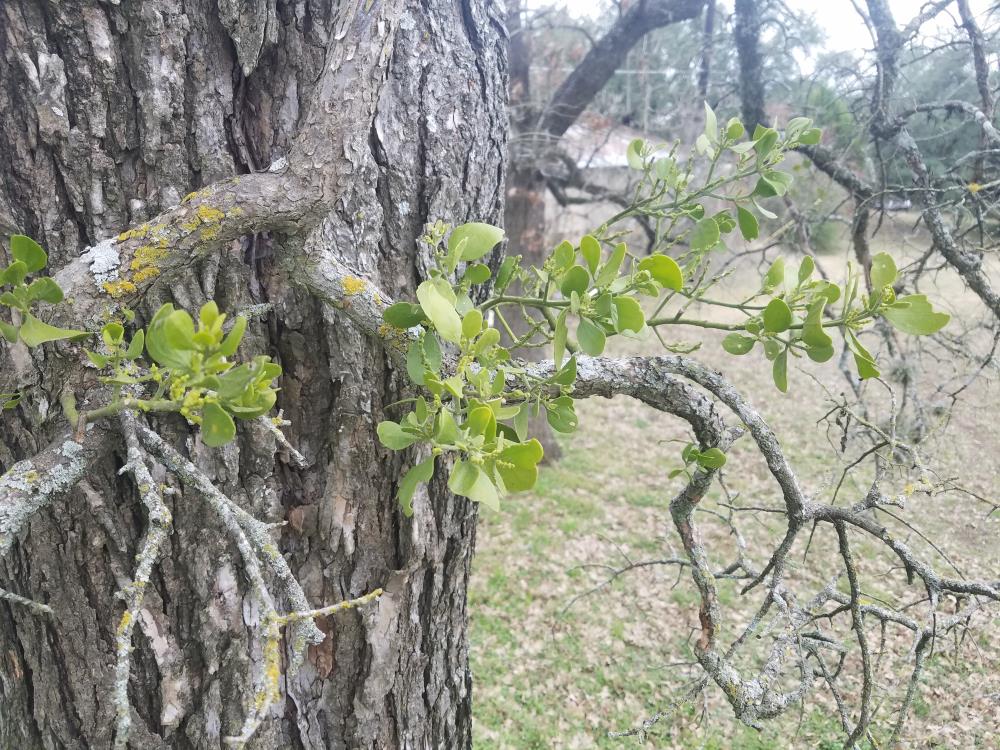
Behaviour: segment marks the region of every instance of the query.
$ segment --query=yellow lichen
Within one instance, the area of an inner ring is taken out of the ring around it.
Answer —
[[[366,283],[363,279],[352,277],[346,277],[343,282],[343,287],[345,295],[352,296],[359,294],[365,289]]]
[[[135,292],[136,288],[135,284],[128,280],[122,280],[105,282],[102,287],[107,294],[116,299]]]
[[[387,323],[382,323],[378,329],[378,335],[387,345],[397,350],[402,351],[407,348],[409,341],[404,330],[391,325]]]
[[[34,470],[30,470],[24,476],[25,481],[30,484],[39,481],[40,477],[39,473]]]
[[[225,216],[224,212],[216,208],[205,205],[199,205],[196,210],[197,216],[205,223],[217,223],[222,220]]]
[[[144,223],[138,227],[126,231],[118,235],[118,241],[121,242],[136,238],[144,238],[150,231],[149,225]]]
[[[156,277],[161,273],[159,268],[153,267],[151,266],[137,271],[134,273],[132,278],[133,282],[140,283]]]
[[[180,228],[186,232],[191,232],[197,229],[201,222],[199,218],[195,215],[189,220],[180,224]]]
[[[117,630],[117,634],[121,637],[130,625],[132,620],[132,616],[130,611],[126,610],[122,615]]]
[[[188,194],[182,198],[181,203],[186,203],[190,201],[195,198],[203,196],[207,196],[211,194],[211,191],[207,188],[202,189],[194,191]]]
[[[156,245],[144,245],[137,248],[134,254],[133,259],[130,265],[130,270],[136,271],[155,266],[170,254],[165,247],[167,241],[163,240]]]
[[[219,228],[215,227],[207,227],[201,231],[201,238],[204,240],[212,240],[216,238],[220,233]]]

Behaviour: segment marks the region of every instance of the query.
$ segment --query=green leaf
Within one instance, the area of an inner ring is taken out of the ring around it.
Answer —
[[[425,368],[422,343],[418,340],[414,340],[410,344],[407,351],[406,362],[406,367],[407,373],[411,381],[417,385],[424,385],[425,379]]]
[[[754,133],[754,148],[759,156],[764,157],[768,155],[773,149],[777,141],[779,135],[776,130],[758,125]]]
[[[536,484],[538,473],[537,465],[543,457],[543,447],[537,439],[533,439],[525,443],[514,444],[504,449],[500,454],[500,461],[497,465],[497,470],[507,490],[513,492],[530,490]]]
[[[27,297],[28,301],[33,301],[37,300],[53,304],[57,304],[63,300],[64,296],[63,291],[53,279],[48,277],[41,277],[33,281],[27,288]]]
[[[822,350],[832,346],[832,340],[822,327],[823,313],[826,303],[826,297],[820,297],[811,304],[804,322],[802,332],[802,340],[810,349],[814,348]]]
[[[595,284],[599,287],[604,287],[611,283],[618,275],[627,250],[625,243],[617,243],[609,259],[600,270],[595,279]]]
[[[912,335],[930,335],[942,329],[950,321],[950,317],[947,313],[936,312],[928,301],[925,295],[909,295],[897,298],[895,303],[881,313],[894,327],[903,332]]]
[[[59,340],[75,340],[87,337],[89,333],[85,331],[59,328],[50,325],[41,321],[29,313],[25,315],[25,319],[20,328],[19,334],[21,339],[27,346],[32,347],[48,342]]]
[[[400,329],[406,329],[420,324],[425,318],[422,308],[418,305],[407,302],[398,302],[388,307],[383,313],[383,318],[388,324]]]
[[[656,179],[664,182],[672,186],[676,183],[677,168],[675,160],[669,157],[657,158],[653,163],[653,173]]]
[[[627,162],[632,169],[641,170],[644,168],[644,161],[642,155],[642,151],[644,147],[644,141],[638,138],[631,141],[628,146],[626,152]]]
[[[421,440],[419,436],[404,431],[400,424],[392,421],[381,421],[377,427],[377,434],[380,441],[383,445],[391,450],[402,450]]]
[[[423,337],[423,348],[426,366],[434,373],[439,373],[442,365],[443,357],[440,344],[436,336],[431,333],[426,333]]]
[[[619,296],[614,298],[613,303],[617,313],[615,326],[616,330],[620,333],[626,330],[630,330],[637,333],[641,331],[645,325],[645,317],[641,307],[635,299],[630,297]]]
[[[774,360],[772,370],[773,379],[776,386],[783,394],[788,391],[787,377],[787,367],[788,351],[786,347]]]
[[[708,469],[717,469],[721,468],[725,465],[727,458],[724,452],[718,448],[714,447],[699,453],[696,459],[697,464],[702,467]]]
[[[433,280],[423,282],[418,286],[416,294],[423,311],[444,339],[455,344],[460,344],[462,329],[462,323],[453,303],[446,298]]]
[[[28,272],[28,268],[23,261],[16,260],[7,267],[3,273],[2,283],[10,284],[15,286],[21,284]],[[3,304],[10,304],[8,301]]]
[[[107,366],[110,357],[99,354],[86,349],[84,349],[85,353],[89,360],[96,368],[101,369]]]
[[[759,224],[755,214],[741,206],[737,206],[737,218],[740,231],[745,240],[750,241],[757,239],[759,235]]]
[[[554,265],[557,270],[561,270],[570,267],[575,262],[576,251],[572,244],[568,241],[564,240],[555,248],[552,254]]]
[[[780,298],[773,298],[766,307],[763,313],[763,322],[765,330],[772,333],[779,333],[788,330],[793,321],[792,313],[786,302]]]
[[[518,440],[523,440],[526,438],[529,426],[531,405],[526,402],[520,405],[517,415],[514,418],[514,429]]]
[[[451,410],[447,408],[443,408],[438,414],[434,434],[434,439],[438,442],[447,445],[453,445],[460,439],[461,435],[458,427]]]
[[[485,353],[500,342],[500,332],[495,328],[488,328],[483,330],[472,349],[472,354],[477,357]],[[495,354],[500,355],[500,352],[495,352]]]
[[[485,223],[473,222],[464,224],[455,228],[450,235],[448,246],[450,252],[456,252],[461,244],[460,259],[466,261],[477,260],[488,253],[504,239],[504,233],[502,229]]]
[[[728,212],[729,211],[720,211],[712,216],[717,223],[722,234],[729,234],[736,226],[736,222]]]
[[[480,263],[468,265],[465,271],[462,278],[464,282],[471,284],[481,284],[486,282],[491,276],[491,271],[488,265]]]
[[[599,356],[603,353],[606,342],[606,335],[601,328],[586,318],[581,318],[577,330],[577,338],[581,349],[586,353],[592,356]]]
[[[561,396],[546,404],[547,420],[552,429],[562,433],[571,433],[576,430],[578,423],[577,415],[575,414],[574,401],[572,397],[568,396]]]
[[[717,245],[721,237],[719,226],[713,218],[709,217],[697,222],[690,236],[690,248],[695,251],[704,250],[709,250]]]
[[[482,329],[483,321],[483,315],[478,309],[474,309],[467,312],[462,321],[462,335],[468,339],[472,339],[476,337]]]
[[[504,259],[497,273],[494,286],[495,292],[499,294],[506,290],[513,278],[521,258],[521,256],[509,256]]]
[[[120,324],[115,322],[111,322],[102,327],[101,333],[102,339],[107,347],[111,350],[122,342],[124,334],[124,327]]]
[[[821,296],[826,299],[827,303],[832,305],[841,297],[841,289],[837,284],[823,280],[818,282],[814,289],[814,295]]]
[[[568,329],[567,322],[568,309],[564,308],[557,318],[553,336],[553,359],[556,370],[562,366],[562,362],[566,349],[566,344],[568,336]]]
[[[449,481],[449,489],[456,494],[460,495],[487,506],[493,510],[499,510],[499,499],[496,488],[493,483],[479,467],[463,460],[458,460],[453,468]]]
[[[806,145],[815,145],[820,142],[822,133],[819,128],[813,128],[803,131],[799,137],[799,143]]]
[[[410,468],[400,481],[397,493],[397,497],[403,513],[407,518],[413,515],[412,499],[418,485],[430,481],[433,476],[435,457],[431,456],[422,462]]]
[[[0,321],[0,334],[9,342],[13,343],[17,341],[19,328],[11,324],[9,324],[3,321]]]
[[[779,286],[783,283],[785,275],[785,266],[784,259],[779,256],[771,265],[765,276],[763,286],[764,290],[771,290]]]
[[[157,310],[146,329],[146,348],[151,358],[159,365],[172,368],[182,368],[189,365],[193,353],[190,349],[180,350],[175,349],[167,340],[164,328],[166,319],[175,311],[171,303],[166,303]]]
[[[683,274],[678,264],[672,257],[661,254],[655,254],[644,258],[638,264],[639,271],[648,271],[654,280],[663,287],[676,291],[681,291],[683,284]]]
[[[199,322],[206,328],[210,328],[220,319],[220,312],[217,303],[213,300],[209,300],[200,308],[199,315]]]
[[[707,102],[704,102],[705,120],[704,133],[709,139],[713,143],[718,140],[718,127],[716,114],[708,104]]]
[[[875,362],[874,358],[870,353],[860,342],[854,333],[848,329],[845,334],[845,338],[849,349],[852,351],[860,379],[877,378],[880,374]]]
[[[873,288],[878,291],[887,286],[891,285],[896,280],[898,272],[894,261],[891,256],[886,253],[877,253],[872,259],[870,276]]]
[[[763,345],[765,356],[768,361],[774,361],[782,351],[782,343],[772,338],[763,339]]]
[[[32,239],[24,235],[16,234],[11,236],[10,245],[11,254],[16,261],[24,262],[28,273],[36,272],[44,268],[47,262],[47,255],[40,245]]]
[[[832,358],[835,353],[832,343],[828,346],[817,346],[809,345],[806,352],[808,357],[813,361],[819,363],[823,363]]]
[[[215,403],[207,403],[202,411],[202,440],[208,447],[219,447],[232,441],[235,437],[235,425],[233,419],[222,407]]]
[[[766,218],[773,220],[777,218],[777,214],[768,210],[761,206],[755,198],[751,198],[751,201],[754,205],[759,213]]]
[[[140,328],[133,337],[126,351],[125,357],[129,360],[133,360],[137,359],[142,355],[144,347],[144,332]]]
[[[581,296],[590,285],[590,275],[584,267],[575,264],[563,277],[560,287],[563,296],[568,298],[574,291]]]
[[[580,241],[580,254],[587,263],[587,268],[589,268],[591,273],[597,273],[597,267],[601,260],[601,243],[597,241],[597,238],[587,234]]]
[[[492,409],[488,406],[480,406],[470,410],[466,424],[469,434],[474,436],[481,435],[485,437],[488,443],[495,439],[497,426],[496,418]]]
[[[574,354],[556,373],[551,379],[553,383],[561,385],[571,385],[575,382],[577,374],[577,368],[576,357]]]
[[[162,331],[167,344],[175,349],[182,350],[193,349],[195,331],[193,319],[185,310],[175,310],[165,317],[162,324]]]
[[[757,339],[736,333],[730,333],[722,340],[722,346],[725,351],[733,355],[743,355],[749,353],[753,348],[756,343]]]
[[[235,354],[244,335],[248,324],[247,319],[243,316],[238,316],[235,320],[232,328],[223,340],[219,346],[219,351],[223,356],[230,357]]]
[[[815,262],[812,256],[807,255],[803,259],[800,264],[797,277],[800,285],[810,278],[815,268]]]

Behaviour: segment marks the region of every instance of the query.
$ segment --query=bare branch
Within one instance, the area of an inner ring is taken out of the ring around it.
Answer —
[[[538,129],[552,137],[561,137],[575,121],[620,66],[628,53],[641,38],[652,29],[694,18],[701,13],[705,0],[646,0],[631,6],[592,48],[557,90],[543,115]]]

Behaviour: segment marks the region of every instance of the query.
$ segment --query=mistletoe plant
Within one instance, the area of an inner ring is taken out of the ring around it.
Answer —
[[[660,149],[637,139],[627,147],[628,164],[639,173],[631,205],[575,244],[564,240],[537,266],[523,266],[519,256],[506,257],[494,276],[482,260],[503,238],[502,230],[486,224],[432,225],[423,239],[432,249],[435,267],[416,291],[416,302],[398,302],[384,312],[386,323],[412,332],[405,368],[419,395],[406,401],[414,406],[400,421],[383,421],[378,427],[380,442],[394,451],[425,444],[431,455],[408,471],[400,484],[397,497],[409,516],[416,487],[431,478],[437,456],[455,455],[448,485],[454,492],[495,508],[505,494],[533,487],[543,447],[527,433],[531,418],[544,413],[553,430],[569,433],[578,426],[572,394],[580,353],[596,357],[603,353],[609,336],[642,337],[652,331],[670,351],[690,351],[700,345],[665,339],[661,330],[674,325],[730,331],[721,344],[729,354],[747,355],[760,343],[779,391],[788,391],[788,360],[803,356],[826,363],[835,353],[832,332],[839,331],[862,380],[879,376],[877,362],[858,337],[879,316],[906,334],[933,334],[948,322],[948,315],[933,310],[925,295],[896,296],[897,267],[889,254],[875,256],[870,275],[871,293],[861,293],[862,273],[849,265],[843,284],[814,278],[814,259],[806,255],[793,273],[779,257],[764,274],[756,292],[746,299],[727,301],[710,298],[709,291],[731,272],[716,271],[727,239],[737,228],[746,242],[759,238],[760,217],[777,218],[760,202],[786,193],[792,177],[776,168],[792,148],[817,143],[821,135],[808,118],[793,118],[782,132],[759,125],[749,140],[738,118],[720,127],[713,111],[706,104],[706,125],[691,155],[682,158],[678,144]],[[621,223],[639,217],[652,226],[652,251],[642,258],[628,251]],[[692,443],[681,452],[685,467],[720,468],[726,457],[717,447],[700,452]],[[554,368],[549,374],[511,357],[517,348],[551,346]],[[741,312],[741,323],[721,323],[688,314],[695,302]],[[490,296],[476,305],[470,290],[492,280]]]
[[[108,321],[100,330],[101,351],[84,350],[91,364],[103,373],[99,379],[109,387],[108,404],[79,414],[72,394],[66,391],[61,402],[68,417],[78,425],[114,416],[126,409],[143,412],[174,412],[183,415],[190,423],[200,425],[204,443],[211,447],[222,446],[236,438],[234,418],[246,420],[261,416],[272,410],[276,400],[275,380],[281,375],[281,367],[265,356],[258,356],[248,363],[238,364],[232,361],[246,331],[247,319],[239,315],[227,331],[224,315],[213,300],[201,307],[197,326],[189,313],[164,303],[144,330],[140,328],[127,341],[125,325],[134,321],[134,313],[124,308],[120,312],[121,319]],[[64,293],[54,278],[38,275],[47,265],[47,253],[32,239],[23,235],[14,235],[9,246],[14,261],[0,273],[0,303],[15,311],[11,322],[0,320],[0,332],[11,344],[20,341],[31,347],[58,340],[82,340],[92,336],[86,331],[54,327],[36,316],[38,303],[57,305],[63,301]],[[4,408],[14,408],[22,394],[2,393],[0,399]]]

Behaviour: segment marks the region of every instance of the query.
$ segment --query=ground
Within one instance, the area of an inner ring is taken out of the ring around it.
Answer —
[[[607,733],[629,729],[672,703],[684,686],[701,675],[691,652],[697,624],[697,596],[687,573],[664,565],[632,571],[583,598],[573,599],[606,580],[609,566],[676,555],[679,549],[666,506],[682,480],[666,478],[688,437],[683,424],[628,399],[595,399],[579,404],[580,430],[563,441],[564,459],[544,469],[535,491],[510,498],[500,513],[482,512],[470,599],[476,748],[623,748],[640,746],[636,738],[610,738]],[[941,639],[936,645],[901,745],[908,748],[1000,748],[1000,619],[995,612],[974,617],[969,632]],[[759,352],[737,359],[720,350],[721,336],[709,335],[695,356],[726,374],[754,403],[776,431],[806,490],[829,502],[844,466],[858,456],[858,446],[839,452],[839,435],[820,421],[831,403],[811,374],[838,396],[846,385],[833,360],[823,366],[801,361],[790,369],[790,392],[782,396],[770,383],[770,367]],[[841,748],[842,741],[833,701],[817,691],[802,706],[758,733],[735,722],[721,692],[712,685],[696,703],[684,703],[649,732],[646,747],[671,748]],[[936,494],[909,494],[901,517],[939,544],[936,552],[912,530],[883,515],[879,516],[944,572],[983,577],[1000,571],[1000,512],[960,491]],[[995,420],[998,386],[982,378],[967,389],[948,422],[940,424],[923,449],[929,466],[940,477],[953,478],[967,490],[997,502],[995,478],[1000,470],[1000,427]],[[852,534],[866,596],[895,605],[921,597],[890,559],[858,534]],[[762,461],[743,438],[731,452],[724,479],[737,504],[776,507],[779,497]],[[909,632],[890,628],[879,685],[893,700],[879,704],[872,732],[883,742],[890,732],[912,642]],[[837,561],[833,529],[818,533],[803,563],[804,539],[796,547],[789,579],[804,592],[823,586]],[[743,514],[740,524],[759,566],[780,537],[780,516],[765,513]],[[892,217],[875,243],[909,257],[924,241],[908,215]],[[925,291],[954,313],[966,317],[982,314],[974,299],[959,293],[957,281],[941,273]],[[741,598],[735,584],[720,585],[725,622],[734,631],[760,603],[759,591]],[[709,549],[716,562],[730,562],[733,542],[726,527],[703,516]],[[866,471],[847,478],[837,502],[855,502],[865,492]],[[612,354],[655,352],[656,340],[617,342]],[[730,288],[746,288],[760,278],[755,268],[746,265],[727,282]],[[947,366],[943,361],[928,372],[924,389],[931,392]],[[843,267],[843,255],[824,256],[820,263],[833,274]],[[727,514],[717,487],[704,508]],[[914,478],[900,469],[892,484],[901,493]],[[700,328],[670,331],[687,342],[699,340]],[[848,656],[848,667],[858,665],[856,646]],[[879,629],[872,623],[869,636],[877,646]]]

